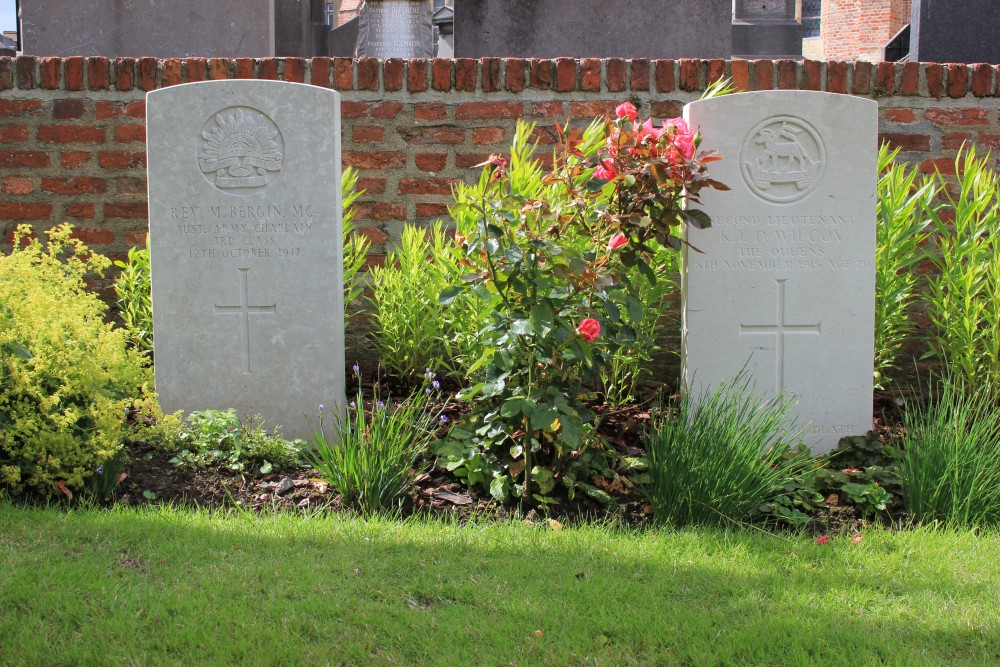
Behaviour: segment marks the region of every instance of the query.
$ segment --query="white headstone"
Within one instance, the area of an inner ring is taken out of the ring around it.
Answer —
[[[718,151],[723,159],[710,165],[711,176],[732,188],[729,192],[703,190],[701,208],[712,217],[711,229],[688,231],[688,242],[703,253],[685,250],[683,285],[683,364],[686,385],[703,387],[734,376],[745,366],[753,373],[757,390],[770,395],[783,388],[796,396],[799,424],[809,424],[807,444],[817,453],[834,449],[841,437],[866,433],[872,427],[876,195],[877,173],[877,102],[843,95],[802,91],[740,93],[688,104],[684,118],[704,134],[702,149]]]
[[[281,427],[285,437],[306,437],[311,433],[305,414],[315,419],[320,403],[331,409],[344,406],[344,327],[339,94],[325,88],[275,81],[227,81],[191,83],[153,91],[147,95],[147,138],[155,383],[164,410],[237,409],[241,416],[261,414],[269,428]]]

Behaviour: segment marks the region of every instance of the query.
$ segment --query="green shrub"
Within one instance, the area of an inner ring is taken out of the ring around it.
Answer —
[[[440,369],[450,376],[462,378],[465,372],[482,355],[482,346],[477,334],[488,322],[486,304],[469,293],[447,305],[439,304],[439,296],[444,289],[461,278],[460,252],[439,221],[432,229],[426,230],[408,225],[404,227],[400,246],[393,252],[384,266],[371,268],[372,304],[375,310],[376,329],[372,337],[382,365],[391,375],[417,382],[427,368]]]
[[[369,412],[365,410],[360,387],[347,415],[333,414],[332,432],[328,435],[322,420],[312,439],[312,449],[305,452],[309,462],[342,497],[344,501],[354,505],[365,514],[397,509],[420,471],[418,462],[436,436],[437,431],[447,420],[440,408],[431,407],[431,398],[438,394],[429,386],[434,376],[429,372],[425,384],[397,406],[381,401],[376,387],[375,404]]]
[[[906,510],[916,520],[922,522],[942,521],[960,527],[994,526],[1000,523],[1000,410],[995,399],[995,392],[986,386],[969,387],[961,375],[955,377],[946,377],[930,390],[936,397],[927,405],[917,404],[904,412],[905,433],[902,439],[903,458],[900,467],[902,493]]]
[[[115,281],[114,288],[118,298],[117,302],[120,315],[131,344],[143,354],[150,355],[153,349],[151,291],[149,238],[147,234],[145,248],[131,247],[126,261],[118,260],[113,263],[120,271]]]
[[[489,325],[481,331],[485,353],[468,371],[473,385],[463,392],[463,398],[474,399],[473,410],[453,432],[458,445],[440,449],[446,465],[471,483],[484,484],[495,498],[520,497],[522,504],[554,502],[553,491],[561,486],[572,492],[577,478],[571,468],[597,441],[592,437],[596,415],[586,402],[610,370],[614,351],[645,346],[637,327],[644,313],[639,289],[629,272],[653,283],[657,272],[650,267],[659,246],[681,247],[676,231],[686,223],[705,227],[711,222],[705,213],[680,204],[685,192],[693,204],[701,187],[726,187],[707,178],[705,165],[715,158],[696,151],[701,138],[678,117],[655,129],[651,121],[637,122],[637,110],[628,102],[616,109],[617,120],[599,119],[582,131],[565,129],[550,172],[544,174],[528,142],[534,125],[518,123],[509,161],[492,155],[476,184],[458,186],[452,211],[466,271],[462,281],[441,293],[443,305],[471,292],[489,303]]]
[[[1000,248],[1000,203],[998,199],[998,180],[989,155],[978,159],[974,145],[962,150],[956,159],[957,195],[942,187],[945,203],[940,209],[925,209],[936,227],[935,250],[930,256],[938,271],[929,281],[928,311],[933,327],[931,334],[931,353],[947,366],[953,377],[967,388],[1000,387]],[[938,173],[938,178],[944,187],[945,178]]]
[[[626,276],[637,288],[638,301],[642,304],[640,310],[630,310],[625,303],[619,305],[625,325],[635,331],[634,340],[621,346],[613,347],[609,369],[601,378],[601,391],[606,405],[616,407],[636,402],[640,397],[638,393],[639,384],[653,376],[653,355],[660,347],[657,341],[664,331],[663,315],[667,306],[677,293],[681,255],[668,247],[659,246],[649,267],[655,274],[655,282],[649,281],[634,268]]]
[[[360,271],[365,264],[370,244],[367,238],[355,232],[354,218],[356,211],[353,205],[363,192],[357,189],[358,172],[352,168],[348,168],[343,171],[341,180],[342,196],[342,221],[344,265],[343,275],[345,295],[345,320],[350,320],[358,315],[362,309],[353,305],[363,290],[363,275]]]
[[[757,515],[760,509],[813,463],[810,457],[785,455],[798,442],[800,434],[789,421],[794,399],[785,393],[761,403],[745,373],[705,390],[696,398],[686,393],[668,413],[654,420],[646,445],[650,482],[643,487],[657,523],[681,526],[696,524],[709,525],[747,522]]]
[[[49,232],[47,251],[37,239],[23,244],[31,229],[19,227],[11,255],[0,256],[0,301],[4,322],[0,334],[0,484],[16,493],[28,488],[47,493],[57,492],[60,481],[69,489],[81,489],[88,478],[121,449],[126,432],[125,412],[151,378],[140,354],[128,346],[126,333],[104,322],[106,307],[96,294],[87,291],[83,276],[91,272],[100,274],[111,264],[107,258],[89,251],[80,241],[71,239],[72,227],[63,224]]]
[[[876,388],[885,388],[886,373],[892,368],[901,347],[911,335],[913,326],[907,313],[915,298],[918,277],[913,270],[925,257],[922,247],[927,237],[926,230],[931,221],[927,213],[939,189],[931,178],[925,178],[918,182],[916,170],[893,162],[900,150],[890,151],[887,144],[881,147],[878,158],[880,178],[878,184],[876,263],[876,298],[874,374]]]
[[[169,461],[177,465],[189,465],[197,467],[220,467],[234,472],[267,474],[273,469],[300,466],[300,451],[305,443],[299,440],[287,441],[278,434],[272,434],[265,431],[263,422],[256,418],[241,421],[235,410],[226,411],[208,410],[191,412],[168,446],[178,453]]]

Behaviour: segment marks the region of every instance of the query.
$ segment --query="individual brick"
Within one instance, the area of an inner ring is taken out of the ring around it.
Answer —
[[[477,76],[477,60],[470,58],[460,58],[455,61],[455,90],[466,92],[472,92],[476,90]]]
[[[605,69],[606,85],[609,92],[622,92],[626,90],[626,61],[621,58],[610,58],[605,61]]]
[[[452,90],[452,77],[453,61],[449,59],[439,58],[435,58],[432,62],[432,89],[445,92]]]
[[[121,57],[114,60],[115,82],[115,89],[119,91],[129,91],[133,89],[135,80],[136,58]]]
[[[384,61],[383,66],[383,86],[386,91],[398,91],[402,90],[404,81],[404,63],[402,59],[396,58],[391,58]]]
[[[586,92],[600,92],[602,85],[602,73],[601,60],[597,58],[583,58],[580,63],[580,90]]]
[[[90,91],[108,90],[110,87],[110,61],[107,57],[99,56],[87,57],[87,73],[88,87]]]
[[[630,73],[629,88],[633,91],[649,91],[650,87],[650,61],[647,59],[633,59],[630,61]]]

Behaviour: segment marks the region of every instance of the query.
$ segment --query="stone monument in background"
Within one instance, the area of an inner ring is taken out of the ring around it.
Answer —
[[[53,56],[182,57],[187,56],[230,57],[259,57],[275,55],[275,0],[227,0],[208,2],[204,0],[60,0],[32,0],[20,3],[21,48],[26,55]]]
[[[732,0],[460,0],[455,3],[454,51],[457,58],[500,57],[539,58],[571,57],[669,58],[728,58],[732,53]]]
[[[344,407],[344,325],[339,94],[332,90],[288,82],[236,80],[186,84],[153,91],[147,94],[148,191],[156,390],[165,411],[237,408],[241,416],[261,414],[269,428],[281,427],[285,437],[308,437],[311,433],[305,414],[315,419],[321,403],[331,410]]]
[[[1000,2],[996,0],[913,0],[910,33],[910,60],[919,62],[964,63],[1000,63],[1000,40],[997,27],[1000,22]]]
[[[723,96],[686,105],[684,117],[705,136],[702,149],[718,151],[723,159],[711,165],[712,177],[733,188],[728,192],[702,190],[700,207],[712,217],[711,229],[688,229],[687,241],[701,252],[686,248],[682,286],[682,360],[685,385],[694,390],[734,377],[745,367],[752,373],[757,391],[772,396],[783,388],[798,398],[795,413],[801,425],[809,424],[806,442],[817,453],[834,449],[842,436],[863,435],[872,428],[878,103],[872,100],[828,93],[801,91],[769,91]]]
[[[798,59],[802,57],[802,24],[796,17],[796,0],[735,0],[732,30],[732,52],[734,57],[755,59],[760,58],[787,58]]]
[[[360,11],[356,55],[360,57],[387,58],[434,58],[432,11],[432,3],[428,0],[366,0]]]

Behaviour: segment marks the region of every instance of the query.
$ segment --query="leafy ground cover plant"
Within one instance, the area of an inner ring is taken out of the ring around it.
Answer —
[[[961,527],[995,526],[1000,524],[1000,408],[995,399],[996,393],[988,387],[978,386],[973,390],[960,373],[955,376],[946,376],[929,389],[935,395],[929,404],[915,404],[904,412],[905,434],[902,439],[903,456],[900,466],[902,493],[907,511],[917,521],[928,523],[938,521]]]
[[[418,463],[448,419],[443,413],[443,405],[437,402],[439,384],[431,370],[426,371],[424,385],[395,406],[391,400],[381,401],[377,385],[374,405],[370,411],[364,409],[360,370],[355,366],[359,386],[356,399],[349,404],[348,414],[332,413],[332,431],[326,432],[323,413],[326,406],[320,405],[320,423],[311,440],[312,448],[305,453],[307,460],[342,497],[345,503],[355,505],[364,515],[398,509],[403,499],[413,486],[415,477],[421,471]]]
[[[878,159],[879,170],[876,239],[876,284],[875,353],[874,368],[876,388],[884,388],[886,384],[886,373],[892,368],[902,346],[911,336],[913,327],[908,312],[916,297],[918,277],[912,269],[926,257],[923,247],[931,217],[926,212],[933,209],[932,203],[940,188],[933,179],[926,177],[918,181],[917,171],[894,161],[900,149],[890,151],[887,143],[880,148]]]
[[[979,391],[986,387],[1000,388],[1000,297],[1000,235],[1000,202],[998,198],[998,178],[993,170],[989,156],[977,157],[975,146],[966,146],[956,158],[957,192],[941,187],[945,203],[940,209],[924,208],[936,228],[935,251],[929,254],[938,271],[930,278],[927,296],[928,311],[933,327],[930,340],[931,354],[947,365],[950,373],[966,387]],[[945,186],[945,178],[938,173],[938,180]]]
[[[785,454],[798,443],[801,432],[795,429],[790,417],[795,398],[783,393],[768,401],[761,401],[754,391],[746,371],[734,378],[705,389],[697,397],[687,393],[653,423],[646,445],[649,480],[645,492],[657,523],[675,526],[741,524],[749,521],[787,485],[816,464],[809,456]]]
[[[860,519],[890,518],[902,511],[899,464],[902,455],[898,447],[883,442],[872,432],[866,436],[846,438],[841,441],[839,448],[827,456],[814,458],[803,446],[783,452],[782,457],[802,467],[776,493],[759,507],[756,516],[765,522],[795,527],[804,526],[819,519],[831,510],[831,501],[841,507],[853,507]]]
[[[46,249],[25,225],[17,229],[11,254],[0,256],[0,318],[4,325],[0,330],[0,484],[17,493],[29,488],[44,493],[79,491],[98,468],[117,454],[128,431],[124,417],[133,400],[141,396],[151,377],[139,353],[127,346],[125,332],[105,322],[106,305],[85,285],[85,275],[102,273],[111,264],[108,259],[89,250],[81,241],[72,239],[72,226],[62,225],[50,230]]]
[[[470,291],[490,304],[490,324],[481,332],[486,352],[470,369],[474,384],[462,397],[476,399],[472,411],[454,433],[473,445],[460,454],[449,448],[445,464],[488,487],[495,497],[551,502],[554,488],[573,488],[576,480],[569,467],[588,448],[595,414],[587,405],[588,389],[610,369],[613,350],[636,343],[643,307],[636,284],[626,274],[633,267],[652,283],[657,277],[650,264],[657,245],[678,248],[680,241],[671,231],[685,222],[704,226],[710,223],[704,212],[680,207],[682,195],[688,194],[688,204],[696,203],[700,187],[723,187],[706,177],[706,166],[713,156],[695,153],[700,139],[681,119],[671,119],[659,127],[637,121],[637,110],[629,103],[619,106],[615,120],[597,120],[584,131],[565,132],[551,171],[544,175],[527,141],[534,126],[519,122],[509,161],[493,155],[475,186],[459,186],[453,211],[466,270],[463,283],[444,290],[440,301],[445,304]]]
[[[192,412],[187,416],[186,424],[180,426],[169,446],[178,452],[170,461],[176,465],[189,465],[199,467],[218,466],[237,472],[268,474],[275,468],[293,467],[301,464],[300,455],[305,442],[298,440],[289,441],[265,430],[263,422],[256,418],[240,419],[235,410],[205,410]]]

